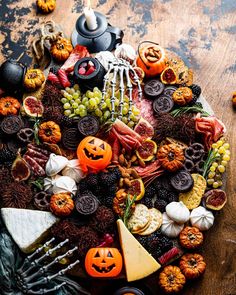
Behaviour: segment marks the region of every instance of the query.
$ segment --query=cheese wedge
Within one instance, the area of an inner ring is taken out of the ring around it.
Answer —
[[[122,249],[125,267],[126,271],[127,281],[129,282],[141,279],[153,273],[158,270],[161,266],[143,247],[128,230],[120,218],[117,222],[118,230],[119,234],[120,242]]]
[[[7,208],[2,208],[1,211],[2,218],[5,224],[8,231],[15,242],[24,253],[28,253],[32,251],[32,249],[46,237],[47,233],[51,226],[55,224],[59,219],[55,217],[52,213],[44,211],[30,210],[25,209]]]

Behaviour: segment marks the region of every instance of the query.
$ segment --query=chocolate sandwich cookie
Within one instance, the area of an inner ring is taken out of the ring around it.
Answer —
[[[154,99],[158,96],[163,92],[165,87],[163,83],[157,79],[153,79],[146,82],[144,88],[144,92],[147,98]]]
[[[4,118],[1,123],[0,127],[3,132],[8,135],[12,135],[17,133],[23,126],[24,125],[22,119],[18,116],[12,115],[10,116],[4,117]]]
[[[164,95],[162,95],[160,96],[154,100],[153,105],[153,110],[157,113],[167,113],[171,111],[174,105],[174,103],[171,97]]]
[[[170,182],[174,189],[179,192],[186,192],[192,189],[194,182],[192,177],[190,173],[184,170],[180,170],[170,178]]]
[[[94,213],[97,210],[99,203],[97,199],[92,193],[87,193],[89,194],[84,194],[80,196],[78,196],[78,198],[75,203],[76,209],[81,215],[90,215]]]
[[[96,134],[99,130],[99,122],[97,118],[91,115],[88,115],[82,118],[78,121],[78,129],[80,133],[84,136],[91,136]]]

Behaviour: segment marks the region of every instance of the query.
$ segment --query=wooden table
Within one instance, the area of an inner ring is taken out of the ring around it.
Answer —
[[[235,234],[236,228],[236,184],[235,180],[236,170],[236,133],[234,129],[234,123],[236,123],[236,115],[231,106],[232,91],[236,91],[236,0],[230,0],[126,0],[109,1],[105,0],[95,0],[91,2],[94,9],[106,15],[110,23],[123,29],[125,34],[124,41],[135,46],[142,40],[152,40],[179,54],[187,64],[192,66],[195,73],[195,82],[201,85],[205,97],[212,106],[216,114],[225,124],[228,130],[227,134],[231,145],[231,161],[227,171],[227,188],[228,202],[224,209],[218,214],[214,226],[207,235],[203,248],[204,254],[207,264],[207,270],[204,277],[199,281],[189,285],[182,294],[191,295],[195,294],[208,295],[231,295],[236,294],[236,238]],[[23,50],[27,53],[21,60],[29,64],[31,60],[29,56],[29,51],[32,40],[39,30],[40,26],[45,20],[52,19],[63,27],[66,34],[70,35],[83,6],[81,0],[57,0],[57,8],[51,15],[44,16],[37,13],[35,1],[29,0],[2,0],[0,6],[0,10],[2,17],[2,25],[0,38],[1,46],[0,62],[9,57],[17,58]]]

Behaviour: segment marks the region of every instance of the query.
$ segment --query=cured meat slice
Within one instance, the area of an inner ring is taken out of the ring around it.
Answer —
[[[86,47],[80,45],[76,45],[71,53],[69,57],[65,62],[61,68],[63,70],[67,72],[68,73],[72,72],[74,70],[74,66],[76,62],[82,58],[87,57],[91,56],[90,55]]]
[[[69,80],[65,71],[66,70],[60,69],[59,69],[57,73],[58,74],[58,78],[61,84],[64,88],[72,86],[71,85],[71,84]]]
[[[42,177],[40,176],[45,176],[45,170],[32,158],[28,155],[25,154],[23,157],[30,167],[33,173],[37,176]]]
[[[48,156],[44,155],[43,153],[30,148],[28,148],[27,153],[28,155],[34,158],[37,157],[41,159],[46,161],[48,160]]]
[[[47,79],[47,80],[51,81],[51,82],[56,84],[60,84],[60,80],[59,79],[54,73],[50,72],[49,73]]]
[[[27,148],[29,148],[38,152],[42,154],[47,156],[48,158],[50,154],[50,153],[49,151],[45,149],[38,146],[36,146],[33,144],[28,144]]]
[[[196,131],[203,134],[203,138],[205,147],[209,150],[210,149],[212,144],[218,140],[226,131],[226,128],[224,124],[218,119],[214,116],[204,117],[200,117],[200,114],[198,114],[195,119],[195,127]]]

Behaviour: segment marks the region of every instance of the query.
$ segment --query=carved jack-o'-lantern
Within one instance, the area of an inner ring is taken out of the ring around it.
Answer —
[[[112,154],[111,146],[109,144],[102,140],[98,138],[92,136],[88,136],[83,139],[80,143],[77,150],[77,155],[80,162],[80,165],[83,171],[87,173],[89,167],[91,170],[95,172],[103,169],[107,167],[111,160]]]
[[[85,268],[88,274],[93,277],[113,277],[118,276],[122,269],[122,257],[118,249],[114,248],[92,248],[87,252],[85,260]]]

